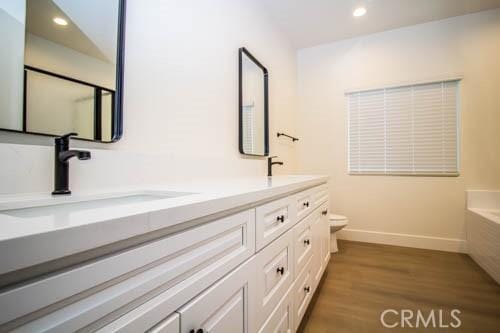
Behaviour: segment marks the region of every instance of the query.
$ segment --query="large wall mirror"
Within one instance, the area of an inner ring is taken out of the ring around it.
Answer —
[[[257,156],[267,156],[269,152],[268,117],[268,71],[249,51],[244,48],[239,48],[239,150],[241,154]]]
[[[56,136],[71,132],[78,132],[78,139],[102,142],[115,142],[122,136],[122,102],[125,8],[125,0],[0,0],[0,39],[2,46],[0,57],[0,129],[24,133]]]

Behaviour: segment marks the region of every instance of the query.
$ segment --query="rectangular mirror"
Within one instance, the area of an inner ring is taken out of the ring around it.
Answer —
[[[0,0],[0,21],[2,49],[0,56],[0,129],[23,133],[56,136],[71,132],[78,133],[77,139],[102,142],[115,142],[122,136],[122,100],[124,44],[125,0]]]
[[[239,49],[239,150],[241,154],[257,156],[267,156],[269,152],[268,117],[268,71],[262,64],[243,47]]]

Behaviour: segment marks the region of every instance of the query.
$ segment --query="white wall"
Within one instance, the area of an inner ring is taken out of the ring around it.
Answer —
[[[465,189],[476,188],[500,188],[500,101],[499,97],[500,79],[500,10],[494,10],[366,36],[301,50],[298,54],[299,113],[298,122],[300,138],[298,157],[300,171],[306,173],[325,173],[331,175],[331,209],[335,212],[349,217],[348,231],[342,233],[344,238],[448,250],[463,250],[465,235],[464,217]],[[372,176],[351,176],[347,175],[346,100],[344,93],[348,90],[446,78],[455,75],[463,76],[461,88],[461,177],[447,178]]]
[[[275,135],[278,130],[295,133],[296,84],[296,61],[295,52],[286,39],[272,24],[255,2],[248,0],[180,1],[170,0],[129,0],[127,12],[124,115],[124,137],[119,143],[109,145],[76,143],[76,147],[94,147],[106,149],[94,151],[92,160],[83,162],[73,160],[70,174],[73,190],[78,190],[130,184],[139,184],[197,178],[266,175],[266,163],[264,159],[243,158],[238,152],[238,47],[245,46],[270,70],[270,126],[271,152],[285,160],[285,167],[276,167],[276,173],[289,173],[294,170],[295,162],[294,146],[284,140],[278,140]],[[0,193],[50,191],[52,186],[52,149],[48,147],[0,144],[0,154],[6,163],[0,163]],[[51,144],[52,140],[36,139],[4,133],[0,137],[0,142]]]

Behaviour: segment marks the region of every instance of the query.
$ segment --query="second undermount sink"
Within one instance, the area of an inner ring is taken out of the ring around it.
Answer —
[[[68,214],[88,210],[101,208],[116,207],[132,204],[180,197],[192,194],[192,193],[165,191],[136,191],[134,192],[127,192],[95,195],[39,198],[31,198],[24,200],[12,201],[0,204],[0,214],[23,218],[31,218],[52,215]]]

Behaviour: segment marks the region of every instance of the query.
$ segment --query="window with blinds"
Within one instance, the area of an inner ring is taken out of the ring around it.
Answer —
[[[458,80],[422,84],[348,93],[348,168],[350,174],[425,175],[458,175],[459,169],[458,160],[458,123],[459,111]]]

